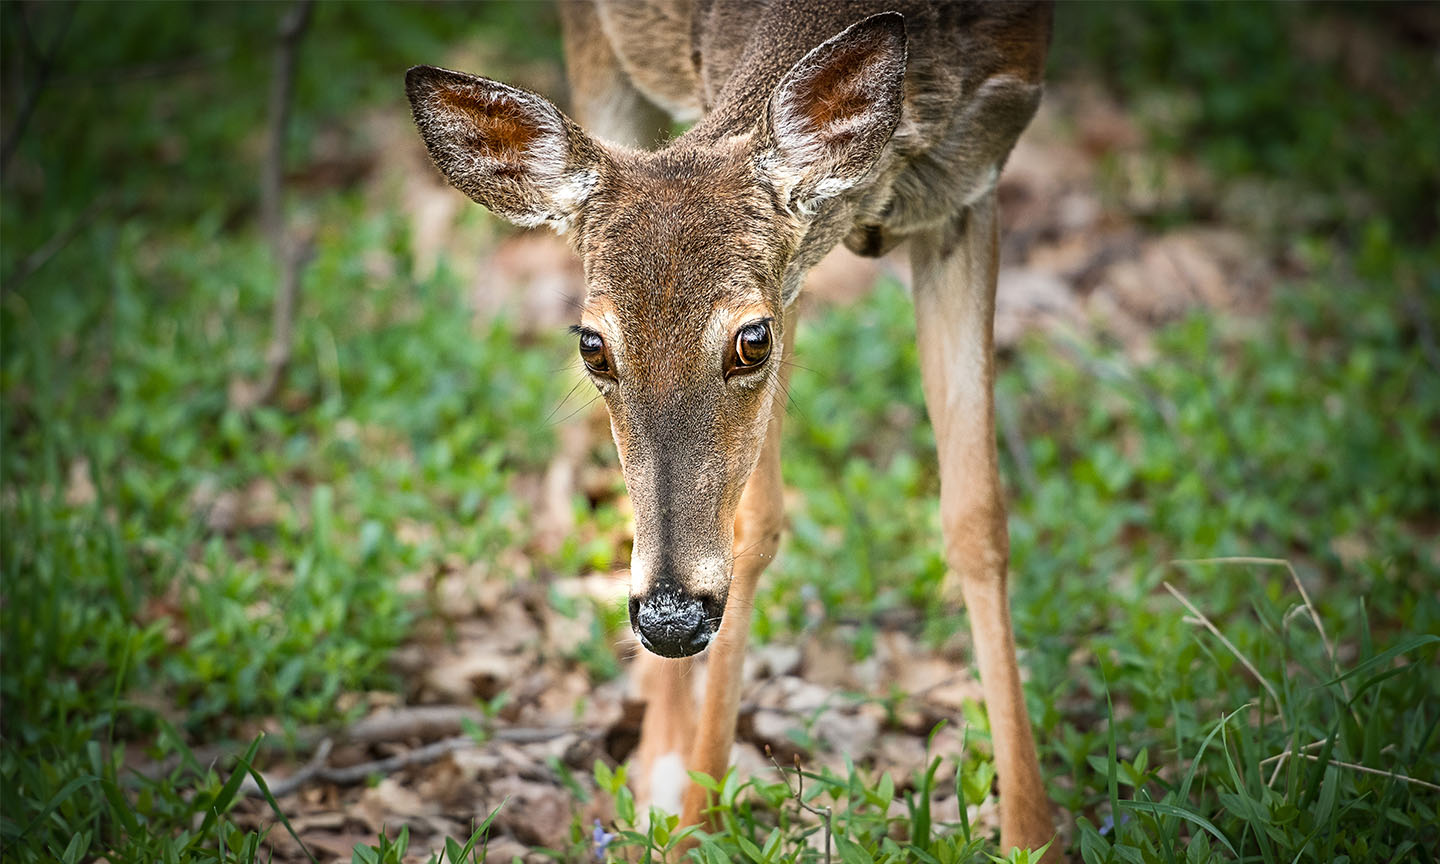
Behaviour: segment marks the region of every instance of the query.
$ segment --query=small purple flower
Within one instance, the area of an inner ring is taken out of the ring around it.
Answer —
[[[1107,813],[1104,818],[1098,832],[1101,836],[1105,836],[1113,831],[1115,827],[1114,813]],[[1121,813],[1120,825],[1124,825],[1130,821],[1130,817],[1128,813]]]
[[[609,844],[615,839],[616,835],[606,832],[600,820],[596,819],[594,822],[594,829],[592,835],[594,846],[595,861],[602,862],[605,860],[605,854]]]

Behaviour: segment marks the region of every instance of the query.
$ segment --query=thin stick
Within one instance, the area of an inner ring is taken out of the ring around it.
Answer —
[[[284,260],[279,253],[283,239],[283,190],[285,148],[291,111],[299,45],[309,24],[313,0],[299,0],[283,15],[278,29],[269,101],[267,158],[262,168],[261,185],[261,219],[263,228],[276,253],[276,261]]]
[[[1191,614],[1197,623],[1201,624],[1220,640],[1223,644],[1259,682],[1270,695],[1276,706],[1278,713],[1281,705],[1277,692],[1271,683],[1263,676],[1249,659],[1202,613],[1190,601],[1184,594],[1175,588],[1167,581],[1162,584]],[[1283,722],[1283,711],[1280,715]]]
[[[1359,764],[1334,760],[1328,760],[1326,764],[1380,776],[1388,777],[1430,789],[1440,791],[1440,785],[1421,780],[1391,771],[1380,770]],[[1321,761],[1320,757],[1307,753],[1297,753],[1291,755],[1317,762]]]
[[[1340,671],[1333,644],[1329,639],[1319,615],[1308,593],[1293,566],[1288,560],[1284,559],[1250,556],[1227,556],[1214,558],[1173,560],[1171,564],[1248,564],[1264,566],[1284,566],[1300,594],[1304,605],[1322,641],[1334,675],[1340,678]],[[1347,684],[1343,680],[1338,683],[1346,699],[1346,706],[1358,724],[1358,713],[1350,703],[1352,698]],[[1273,785],[1281,766],[1277,765],[1267,785]]]
[[[1291,755],[1297,755],[1296,751],[1292,749],[1287,745],[1286,749],[1280,753],[1262,760],[1259,764],[1263,766],[1273,762],[1277,764],[1266,786],[1273,786],[1275,780],[1286,761]],[[1299,751],[1310,751],[1326,744],[1325,739],[1300,746]],[[1396,749],[1393,743],[1381,748],[1380,753],[1385,753]]]
[[[49,82],[55,67],[55,62],[72,23],[77,2],[71,2],[65,9],[65,16],[47,51],[42,54],[31,45],[31,53],[37,55],[38,68],[37,73],[30,87],[26,89],[11,129],[0,144],[0,173],[4,173],[10,162]],[[30,35],[24,9],[16,5],[15,10],[24,39],[29,43]]]
[[[803,773],[801,767],[799,754],[795,754],[794,758],[798,789],[791,791],[788,776],[775,759],[771,747],[767,744],[765,748],[765,753],[777,770],[790,793],[800,807],[809,812],[824,819],[825,837],[825,864],[831,864],[831,844],[833,829],[833,812],[831,807],[817,808],[807,804],[803,799]]]
[[[415,706],[409,708],[372,715],[341,731],[315,727],[301,729],[289,744],[280,736],[267,736],[262,742],[261,752],[290,751],[304,753],[321,747],[327,741],[348,744],[374,744],[418,739],[425,740],[457,736],[469,721],[483,728],[489,720],[480,709],[457,706]],[[597,730],[576,726],[515,727],[487,730],[487,741],[500,741],[520,745],[535,744],[572,734],[584,737],[601,734]],[[198,749],[192,753],[197,764],[210,764],[235,755],[239,751],[235,745],[215,745]],[[135,768],[140,776],[154,779],[175,770],[180,762],[176,756]]]
[[[109,207],[110,201],[103,196],[95,199],[67,226],[53,235],[46,242],[19,261],[5,278],[3,285],[3,290],[12,291],[22,282],[41,268],[78,236],[104,211]]]
[[[261,223],[272,248],[272,257],[280,273],[273,310],[271,340],[266,352],[266,372],[260,383],[243,401],[242,409],[268,402],[273,398],[292,356],[294,310],[302,272],[313,250],[310,238],[288,238],[284,218],[284,157],[290,119],[299,47],[310,20],[314,0],[298,0],[281,19],[276,45],[270,95],[268,152],[261,174]]]
[[[341,768],[331,768],[325,765],[321,755],[329,752],[325,746],[302,769],[283,779],[273,782],[267,778],[266,784],[276,799],[293,793],[309,783],[316,780],[341,785],[354,785],[376,775],[387,775],[410,766],[432,762],[459,750],[481,747],[471,736],[455,736],[388,758]],[[253,778],[247,777],[241,788],[242,795],[259,795],[260,788]]]

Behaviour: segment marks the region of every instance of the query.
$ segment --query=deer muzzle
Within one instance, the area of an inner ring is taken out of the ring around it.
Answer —
[[[670,658],[681,658],[698,654],[708,646],[719,628],[725,605],[724,596],[697,595],[686,592],[674,580],[661,579],[643,596],[631,596],[629,603],[631,623],[643,647],[656,654]]]

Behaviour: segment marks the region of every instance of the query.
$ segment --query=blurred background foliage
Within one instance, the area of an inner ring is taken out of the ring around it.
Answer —
[[[293,219],[314,229],[316,259],[305,269],[291,365],[274,404],[237,408],[234,383],[261,375],[277,278],[257,217],[271,53],[282,7],[266,3],[0,4],[6,162],[0,203],[3,653],[0,839],[16,860],[175,860],[243,854],[254,835],[204,814],[223,798],[223,773],[204,765],[138,783],[123,767],[127,750],[153,759],[248,735],[261,719],[283,728],[345,719],[366,707],[345,694],[402,689],[388,658],[433,611],[400,577],[453,559],[485,563],[500,581],[609,571],[626,563],[609,530],[578,532],[547,557],[535,553],[533,515],[514,478],[541,473],[553,456],[574,360],[568,338],[478,318],[453,260],[421,267],[393,188],[367,181],[391,155],[372,115],[404,113],[403,69],[464,54],[473,68],[559,94],[558,24],[548,4],[319,3],[302,48],[287,155]],[[1146,213],[1149,226],[1224,223],[1264,238],[1265,254],[1290,263],[1265,316],[1238,321],[1198,313],[1157,333],[1154,362],[1134,364],[1117,344],[1032,338],[1004,362],[998,399],[1024,432],[1022,448],[1001,447],[1010,494],[1015,606],[1042,755],[1085,861],[1233,858],[1219,837],[1252,860],[1424,860],[1437,846],[1437,794],[1391,779],[1289,760],[1282,780],[1260,778],[1260,762],[1290,744],[1330,740],[1336,757],[1439,781],[1435,650],[1415,638],[1440,631],[1440,364],[1434,332],[1440,325],[1440,109],[1434,17],[1422,6],[1201,3],[1063,4],[1057,10],[1051,82],[1094,81],[1132,111],[1153,150],[1203,162],[1222,194]],[[863,658],[889,612],[910,614],[933,645],[964,627],[942,600],[933,439],[923,414],[908,298],[892,280],[855,305],[824,308],[803,324],[786,441],[790,531],[756,608],[759,639],[792,640],[831,619],[858,621],[853,652]],[[1263,692],[1220,643],[1198,633],[1159,584],[1174,581],[1282,691],[1266,722],[1237,721],[1225,743],[1202,744],[1217,720]],[[1294,561],[1345,667],[1365,670],[1343,694],[1322,643],[1290,614],[1298,601],[1284,569],[1248,566],[1168,567],[1172,558],[1274,556]],[[597,678],[616,675],[617,607],[607,610],[581,657]],[[878,857],[889,826],[854,811],[850,837]],[[574,501],[581,524],[623,525],[617,503]],[[1123,794],[1182,808],[1210,823],[1122,806]],[[508,231],[476,207],[459,217],[481,239]],[[1399,672],[1366,659],[1408,644]],[[1178,786],[1192,757],[1202,781]],[[770,824],[747,810],[751,833]]]

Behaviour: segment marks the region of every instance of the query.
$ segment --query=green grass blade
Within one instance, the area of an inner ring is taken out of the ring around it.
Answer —
[[[314,864],[318,864],[317,860],[301,840],[286,815],[281,809],[262,773],[252,765],[252,761],[254,752],[263,737],[263,732],[251,746],[251,750],[245,761],[245,767],[256,782],[263,798],[310,861]]]
[[[1240,857],[1238,853],[1225,835],[1208,819],[1187,809],[1163,802],[1147,801],[1124,800],[1119,802],[1121,808],[1140,811],[1149,810],[1175,817],[1191,822],[1209,833],[1233,855]]]
[[[1347,680],[1378,665],[1382,664],[1396,657],[1426,645],[1440,643],[1440,637],[1432,634],[1425,634],[1407,639],[1387,650],[1366,660],[1349,671],[1326,682],[1320,686],[1327,687]]]

